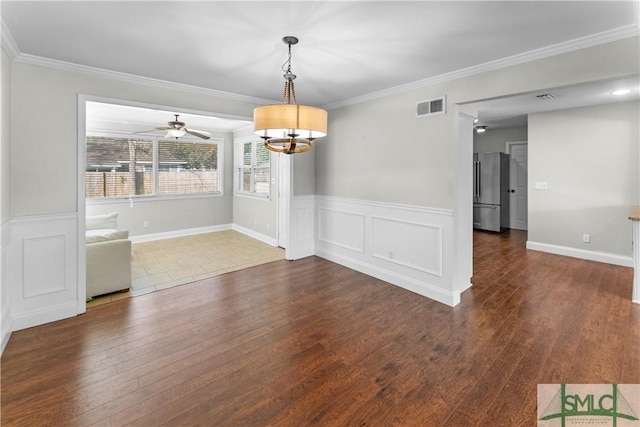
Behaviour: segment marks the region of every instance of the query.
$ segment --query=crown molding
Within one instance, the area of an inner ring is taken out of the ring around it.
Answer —
[[[10,60],[14,60],[20,53],[18,48],[10,33],[3,20],[0,17],[0,45],[2,49],[8,56]]]
[[[640,30],[637,24],[627,26],[549,46],[497,60],[424,79],[325,105],[324,109],[331,110],[402,93],[427,86],[446,82],[482,73],[575,51],[640,35]],[[21,53],[1,18],[0,46],[11,60],[20,63],[88,74],[136,84],[140,84],[204,95],[212,96],[233,101],[246,102],[260,105],[277,103],[277,101],[243,95],[217,90],[113,71]]]
[[[274,101],[260,98],[243,95],[212,89],[147,77],[93,67],[27,54],[19,53],[14,60],[17,63],[39,66],[87,74],[135,84],[142,84],[166,89],[179,90],[185,92],[212,96],[224,99],[261,105],[274,103]]]
[[[325,105],[321,108],[330,110],[373,100],[392,95],[402,93],[427,86],[446,82],[486,72],[554,56],[633,37],[640,36],[640,30],[637,24],[627,26],[549,46],[478,65],[435,76],[406,84]]]

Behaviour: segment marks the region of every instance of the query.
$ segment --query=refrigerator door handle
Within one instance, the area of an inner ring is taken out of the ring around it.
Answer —
[[[481,194],[480,195],[481,183],[481,162],[479,161],[477,161],[477,167],[476,171],[477,177],[476,182],[477,190],[476,197],[480,198]]]
[[[478,197],[478,161],[474,161],[473,164],[474,177],[473,175],[474,180],[473,197],[476,198]]]

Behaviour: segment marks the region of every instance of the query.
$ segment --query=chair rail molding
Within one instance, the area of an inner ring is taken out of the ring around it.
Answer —
[[[460,301],[460,292],[454,285],[453,264],[454,219],[452,211],[448,210],[321,196],[316,196],[316,234],[315,251],[316,255],[412,291],[450,306],[456,306]]]

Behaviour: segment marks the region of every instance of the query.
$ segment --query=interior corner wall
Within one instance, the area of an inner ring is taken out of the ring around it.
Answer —
[[[235,194],[233,187],[230,190],[233,195],[233,227],[243,233],[269,244],[273,246],[277,245],[278,213],[278,155],[270,151],[270,194],[269,198],[260,198]],[[244,131],[234,133],[234,142],[246,143],[258,140],[261,145],[263,141],[251,131],[244,130]],[[231,167],[233,170],[234,164],[233,155],[232,154]]]
[[[0,222],[4,223],[10,218],[11,212],[10,185],[11,180],[10,155],[11,119],[11,86],[12,76],[11,61],[3,50],[0,50],[1,54],[1,74],[2,78],[1,85],[1,114],[2,128],[1,126],[0,179]]]
[[[4,51],[0,49],[0,140],[0,355],[4,349],[10,337],[12,326],[10,308],[10,293],[9,273],[10,261],[9,257],[10,229],[9,225],[10,215],[10,178],[10,148],[11,126],[11,82],[12,76],[11,61]]]
[[[483,152],[506,152],[506,143],[508,142],[527,141],[527,129],[526,125],[521,127],[502,128],[494,129],[489,129],[483,133],[474,132],[473,139],[473,149],[474,153]]]
[[[529,219],[528,248],[553,251],[563,249],[570,255],[574,253],[588,258],[589,253],[599,253],[614,263],[631,265],[631,223],[628,219],[629,208],[638,203],[639,185],[639,154],[640,102],[632,101],[529,115],[528,171],[529,175]],[[535,189],[536,183],[548,183],[548,190]],[[583,234],[590,234],[591,243],[583,243]]]

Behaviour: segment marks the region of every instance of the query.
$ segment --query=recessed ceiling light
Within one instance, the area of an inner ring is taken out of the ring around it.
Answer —
[[[621,90],[617,90],[611,93],[613,94],[611,95],[622,96],[630,93],[632,91],[629,89],[619,89]]]
[[[479,133],[484,133],[486,131],[487,127],[488,126],[476,126],[476,132]]]

